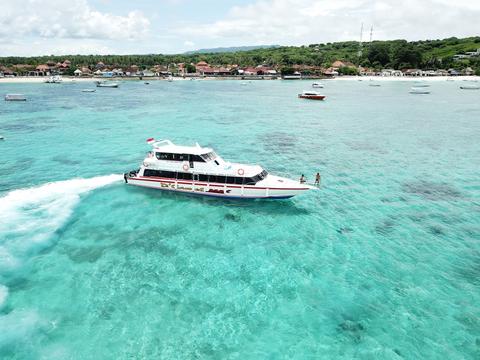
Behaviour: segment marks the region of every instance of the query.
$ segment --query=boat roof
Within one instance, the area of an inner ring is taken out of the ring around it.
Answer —
[[[206,147],[201,147],[198,143],[194,146],[182,146],[173,144],[170,140],[160,140],[152,143],[153,149],[168,153],[190,154],[195,155],[200,155],[208,153],[214,151],[210,148]]]

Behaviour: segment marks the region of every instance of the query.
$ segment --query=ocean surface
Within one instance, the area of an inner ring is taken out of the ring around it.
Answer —
[[[23,93],[29,98],[26,103],[0,102],[0,159],[0,359],[480,359],[480,92],[460,90],[461,81],[431,83],[429,95],[409,95],[410,82],[382,82],[380,87],[371,87],[367,81],[327,81],[321,92],[328,96],[325,102],[297,99],[297,93],[310,88],[311,81],[259,81],[241,85],[239,81],[123,82],[118,89],[100,88],[94,93],[80,92],[94,84],[0,84],[0,93]],[[303,172],[310,182],[318,170],[322,175],[322,188],[288,200],[234,201],[189,196],[124,185],[121,173],[137,168],[150,148],[144,141],[149,137],[212,147],[226,160],[260,164],[272,173],[297,179]]]

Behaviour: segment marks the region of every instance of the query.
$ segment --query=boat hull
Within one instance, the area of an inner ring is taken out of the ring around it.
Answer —
[[[215,197],[237,199],[284,199],[289,198],[302,193],[310,189],[308,187],[288,188],[266,187],[241,185],[219,184],[213,184],[201,182],[184,181],[162,178],[146,177],[138,176],[129,178],[126,174],[125,179],[127,184],[167,191],[206,196]]]
[[[302,94],[298,95],[299,98],[313,100],[324,100],[326,96],[322,95],[300,95]]]

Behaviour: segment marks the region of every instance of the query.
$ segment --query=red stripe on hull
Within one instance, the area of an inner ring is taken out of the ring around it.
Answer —
[[[182,184],[192,185],[194,184],[200,186],[222,187],[231,188],[241,188],[241,186],[224,185],[218,184],[213,184],[199,183],[191,181],[177,181],[177,183]],[[160,182],[175,183],[175,181],[167,178],[149,177],[151,178],[141,177],[135,178],[129,178],[129,179],[141,181]],[[244,186],[245,189],[255,189],[264,190],[268,189],[275,190],[290,190],[301,191],[308,190],[308,188],[288,188],[266,187]]]

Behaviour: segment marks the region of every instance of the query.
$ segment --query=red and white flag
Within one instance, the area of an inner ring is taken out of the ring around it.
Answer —
[[[145,141],[149,144],[153,144],[155,141],[155,139],[153,138],[149,138]]]

